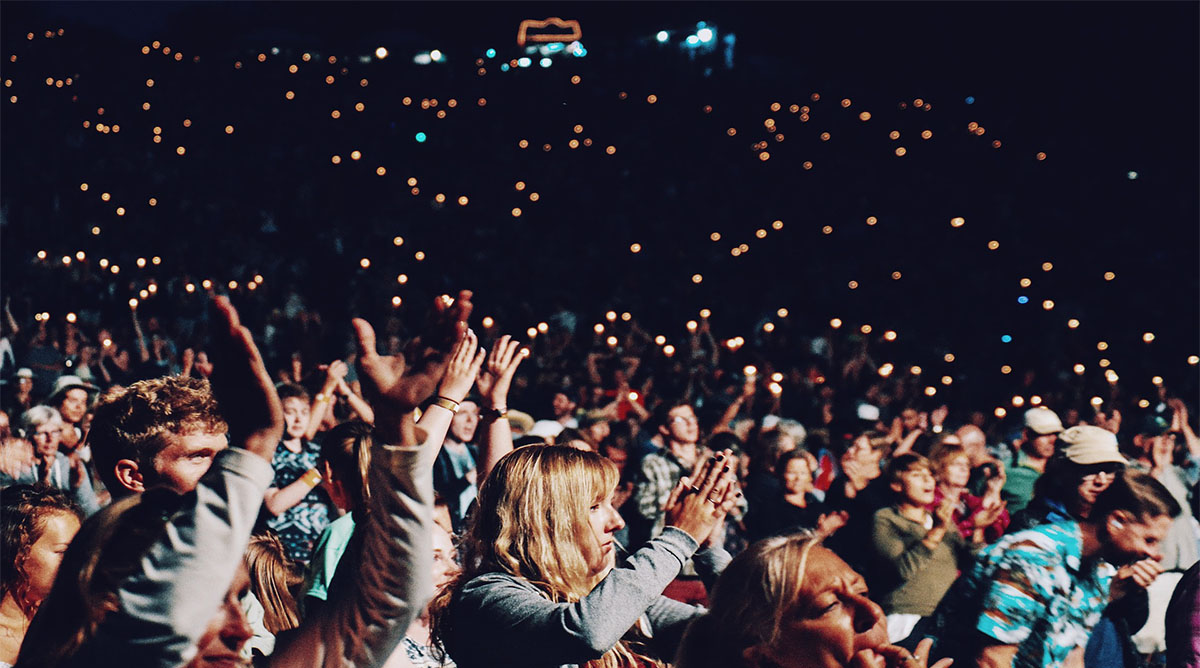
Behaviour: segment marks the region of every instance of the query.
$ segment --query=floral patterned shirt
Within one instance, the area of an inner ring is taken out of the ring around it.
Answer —
[[[299,503],[279,515],[268,519],[267,525],[279,535],[289,558],[302,564],[307,564],[311,557],[314,545],[328,524],[338,516],[325,490],[318,486],[309,491]],[[278,445],[272,460],[275,476],[272,487],[279,489],[284,488],[299,478],[306,472],[317,465],[320,449],[318,444],[304,441],[300,453],[291,452],[282,442]]]
[[[998,643],[1018,646],[1013,668],[1060,668],[1071,651],[1086,644],[1108,601],[1110,583],[1116,569],[1100,559],[1083,560],[1080,527],[1074,520],[1040,526],[1006,536],[980,553],[975,566],[956,584],[944,607],[949,626],[939,637],[965,643],[957,648],[958,658],[969,664],[981,647],[966,640],[981,633]]]

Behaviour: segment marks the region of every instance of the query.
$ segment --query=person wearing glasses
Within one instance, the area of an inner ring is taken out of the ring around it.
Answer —
[[[1045,474],[1037,481],[1034,497],[1027,507],[1014,515],[1012,523],[1008,528],[1008,534],[1045,524],[1077,519],[1087,519],[1097,496],[1109,486],[1119,472],[1125,468],[1127,460],[1120,454],[1116,436],[1104,428],[1088,425],[1077,425],[1061,433],[1058,441],[1065,447],[1047,465]]]
[[[39,404],[24,412],[19,419],[20,428],[26,439],[32,443],[34,454],[33,466],[22,471],[0,472],[0,489],[16,484],[45,484],[66,493],[79,505],[85,516],[90,516],[99,510],[101,506],[85,464],[78,455],[68,455],[60,449],[61,436],[66,426],[59,412],[54,408]]]
[[[665,412],[659,413],[658,437],[663,441],[660,449],[643,457],[639,469],[634,476],[634,492],[626,515],[629,527],[630,547],[635,548],[662,532],[664,525],[664,505],[672,490],[683,476],[689,473],[704,454],[703,448],[698,444],[700,433],[697,417],[691,403],[679,402],[665,407]]]

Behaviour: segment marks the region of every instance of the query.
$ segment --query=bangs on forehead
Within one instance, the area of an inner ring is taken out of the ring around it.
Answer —
[[[588,475],[588,489],[591,499],[596,502],[604,500],[617,487],[618,475],[615,465],[607,460],[602,460],[595,465],[587,467]]]

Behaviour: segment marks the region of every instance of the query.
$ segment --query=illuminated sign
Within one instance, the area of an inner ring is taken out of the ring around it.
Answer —
[[[569,43],[582,39],[582,34],[579,22],[575,20],[566,20],[556,17],[551,17],[543,20],[526,19],[520,23],[517,39],[518,46],[524,46],[528,43]]]

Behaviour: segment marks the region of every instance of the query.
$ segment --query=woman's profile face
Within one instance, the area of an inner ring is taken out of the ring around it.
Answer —
[[[773,665],[782,668],[843,668],[858,654],[866,651],[869,659],[875,649],[888,644],[885,619],[882,609],[867,597],[867,588],[864,579],[831,551],[816,545],[809,554],[803,590],[797,604],[785,614],[778,639],[773,645],[753,647],[747,651],[757,659],[750,661],[750,665]]]
[[[600,576],[615,566],[616,546],[612,535],[626,525],[613,505],[614,490],[610,490],[606,496],[591,506],[588,515],[589,522],[595,541],[594,545],[585,546],[583,553],[588,562],[589,569],[593,575]]]
[[[63,512],[55,512],[44,518],[44,529],[31,546],[22,566],[27,579],[29,603],[40,603],[49,593],[67,547],[80,528],[80,521],[74,514]]]

